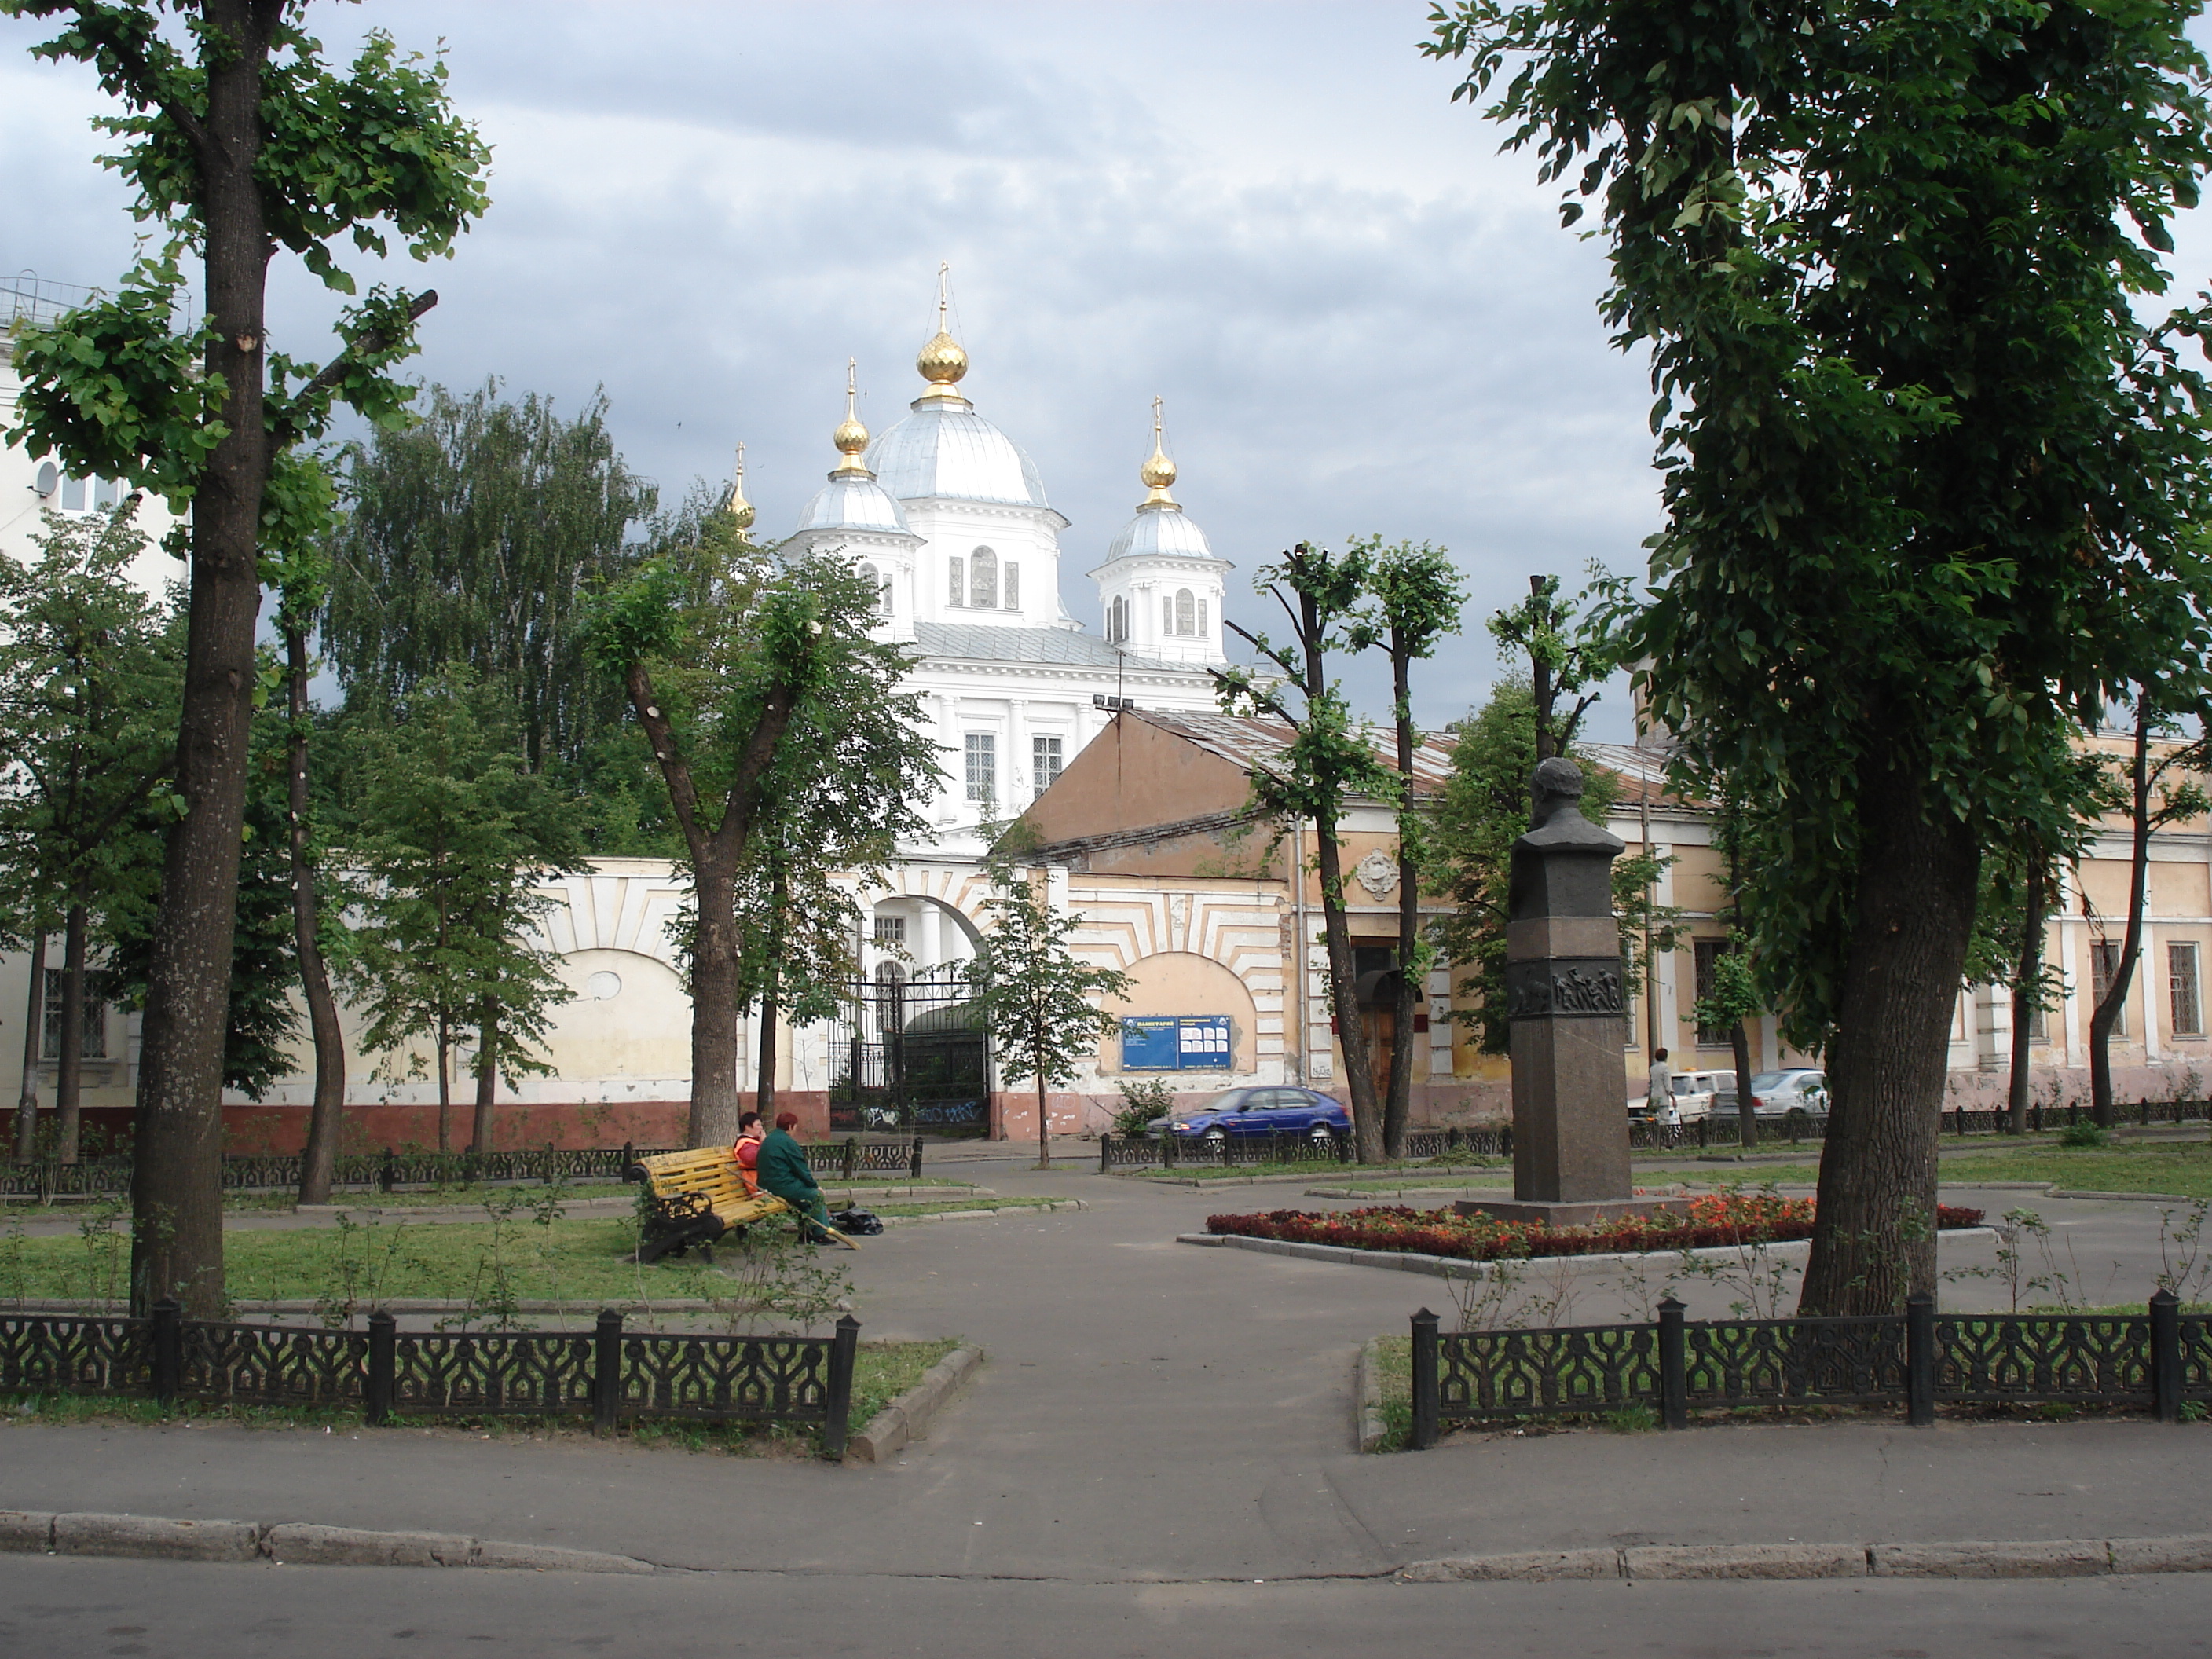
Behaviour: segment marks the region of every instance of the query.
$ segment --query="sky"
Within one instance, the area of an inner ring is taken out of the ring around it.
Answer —
[[[1456,70],[1421,57],[1425,0],[1182,0],[1181,4],[572,3],[316,5],[310,25],[342,57],[373,27],[411,49],[445,51],[455,104],[492,145],[491,209],[447,263],[391,262],[387,280],[438,289],[410,374],[463,389],[494,378],[573,411],[603,390],[617,446],[673,501],[698,477],[725,478],[739,440],[763,534],[786,531],[832,463],[848,356],[859,359],[864,420],[880,432],[921,389],[912,358],[933,328],[938,265],[948,262],[975,407],[1029,451],[1066,517],[1060,586],[1070,612],[1097,629],[1091,569],[1137,503],[1154,395],[1164,396],[1180,501],[1235,567],[1228,615],[1249,628],[1280,621],[1243,584],[1285,546],[1368,532],[1447,546],[1468,577],[1466,627],[1417,678],[1416,715],[1433,726],[1479,702],[1500,666],[1482,621],[1543,572],[1578,588],[1592,561],[1629,572],[1658,522],[1644,368],[1610,347],[1595,306],[1605,279],[1601,246],[1564,230],[1530,157],[1498,155],[1499,131],[1451,97]],[[106,106],[87,70],[29,59],[40,27],[0,21],[0,275],[107,283],[127,264],[136,229],[87,120]],[[272,342],[310,361],[325,356],[333,301],[283,258],[271,286]],[[1370,661],[1346,676],[1365,712],[1387,713],[1387,669]],[[1625,741],[1629,712],[1618,686],[1595,713],[1591,737]]]

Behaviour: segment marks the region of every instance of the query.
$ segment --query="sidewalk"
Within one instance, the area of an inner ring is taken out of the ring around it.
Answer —
[[[1652,1543],[1881,1542],[2153,1535],[2207,1531],[2203,1493],[2212,1473],[2212,1428],[2134,1422],[1953,1424],[1916,1432],[1898,1423],[1705,1427],[1676,1435],[1595,1432],[1493,1436],[1419,1455],[1362,1456],[1352,1451],[1350,1364],[1358,1341],[1400,1331],[1422,1303],[1445,1309],[1446,1285],[1410,1275],[1173,1244],[1210,1212],[1251,1200],[1066,1172],[1044,1176],[1002,1166],[988,1182],[1001,1192],[1080,1196],[1087,1210],[887,1232],[859,1258],[860,1315],[870,1336],[963,1336],[989,1351],[981,1377],[900,1461],[877,1469],[635,1449],[576,1435],[537,1443],[445,1431],[321,1432],[11,1424],[0,1439],[0,1507],[436,1530],[641,1557],[664,1565],[804,1572],[978,1575],[1083,1582],[1364,1575],[1436,1557]],[[2118,1302],[2147,1294],[2156,1255],[2155,1214],[2147,1206],[2050,1200],[2040,1206]],[[1954,1305],[1990,1305],[1991,1285],[1972,1279],[1946,1289]],[[1615,1317],[1595,1280],[1577,1317]],[[1946,1256],[1949,1267],[1986,1259],[1987,1243]]]

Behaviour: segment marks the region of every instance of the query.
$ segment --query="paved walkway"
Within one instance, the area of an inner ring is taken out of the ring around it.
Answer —
[[[1313,1203],[1278,1188],[1204,1193],[1073,1170],[1042,1175],[976,1156],[961,1164],[997,1191],[1080,1195],[1086,1210],[889,1231],[859,1258],[860,1316],[873,1337],[964,1335],[991,1356],[979,1380],[898,1462],[876,1469],[641,1449],[571,1433],[538,1443],[440,1430],[337,1434],[230,1428],[9,1425],[0,1438],[0,1506],[426,1528],[609,1551],[700,1568],[869,1578],[948,1576],[1079,1586],[1372,1576],[1433,1556],[1621,1544],[2136,1536],[2209,1531],[2203,1494],[2212,1479],[2212,1429],[2128,1422],[1713,1426],[1677,1435],[1595,1432],[1468,1437],[1432,1454],[1361,1457],[1352,1449],[1350,1365],[1359,1340],[1401,1330],[1423,1303],[1448,1310],[1449,1285],[1413,1275],[1174,1245],[1215,1209]],[[2038,1200],[2100,1302],[2148,1294],[2158,1254],[2154,1206]],[[1638,1289],[1596,1275],[1578,1294],[1576,1317],[1604,1320]],[[1953,1305],[2003,1305],[2002,1285],[1971,1278],[1948,1287]],[[1729,1286],[1692,1286],[1692,1314],[1723,1312]],[[594,1585],[595,1605],[645,1605],[650,1594]],[[1952,1269],[1988,1264],[1984,1240],[1946,1251]],[[25,1592],[24,1572],[61,1564],[0,1563],[0,1585]],[[1212,1592],[1178,1591],[1194,1608],[1231,1606]]]

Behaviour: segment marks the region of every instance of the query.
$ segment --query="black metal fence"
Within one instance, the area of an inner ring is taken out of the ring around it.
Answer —
[[[896,973],[847,983],[829,1033],[830,1066],[830,1108],[831,1132],[890,1131],[951,1137],[981,1137],[989,1133],[989,1048],[987,1030],[963,963],[950,963],[908,976]]]
[[[363,1331],[186,1321],[174,1301],[161,1301],[149,1318],[0,1313],[0,1389],[28,1392],[128,1395],[265,1407],[361,1411],[372,1425],[396,1418],[588,1417],[600,1433],[624,1420],[785,1421],[821,1424],[824,1456],[842,1457],[847,1440],[859,1322],[842,1316],[831,1337],[667,1334],[625,1332],[620,1312],[601,1312],[593,1330],[562,1332],[398,1332],[392,1315],[374,1312]]]
[[[394,1152],[348,1155],[336,1160],[332,1189],[368,1189],[389,1194],[402,1188],[619,1181],[635,1159],[680,1148],[635,1146],[627,1143],[618,1147],[573,1149],[544,1148],[484,1152]],[[131,1161],[126,1155],[64,1164],[51,1159],[0,1164],[0,1196],[39,1199],[126,1197],[131,1188]],[[805,1148],[811,1170],[849,1178],[861,1173],[904,1173],[919,1179],[923,1150],[920,1140],[863,1141],[850,1138],[842,1141],[809,1143]],[[297,1154],[228,1155],[222,1164],[222,1184],[226,1192],[282,1191],[298,1188],[302,1158]]]
[[[1156,1165],[1164,1168],[1234,1168],[1273,1164],[1350,1164],[1354,1158],[1349,1138],[1333,1135],[1240,1135],[1219,1137],[1101,1135],[1099,1170]],[[1407,1137],[1407,1155],[1413,1158],[1431,1158],[1459,1152],[1473,1156],[1511,1156],[1510,1126],[1493,1127],[1413,1132]]]
[[[1432,1447],[1445,1423],[1650,1408],[1666,1428],[1685,1428],[1692,1409],[1785,1407],[1903,1406],[1914,1425],[1932,1424],[1938,1404],[2106,1404],[2149,1408],[2164,1422],[2181,1421],[2184,1403],[2212,1401],[2212,1317],[2182,1314],[2177,1297],[2162,1288],[2142,1314],[1937,1314],[1932,1297],[1912,1296],[1901,1315],[1688,1322],[1680,1303],[1668,1297],[1652,1323],[1441,1333],[1437,1316],[1425,1310],[1412,1319],[1413,1447]]]

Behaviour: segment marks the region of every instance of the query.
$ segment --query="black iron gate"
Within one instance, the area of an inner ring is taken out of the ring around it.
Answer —
[[[830,1126],[835,1133],[890,1132],[937,1136],[985,1136],[989,1131],[988,1039],[963,965],[956,963],[908,976],[894,975],[849,983],[830,1032]]]

